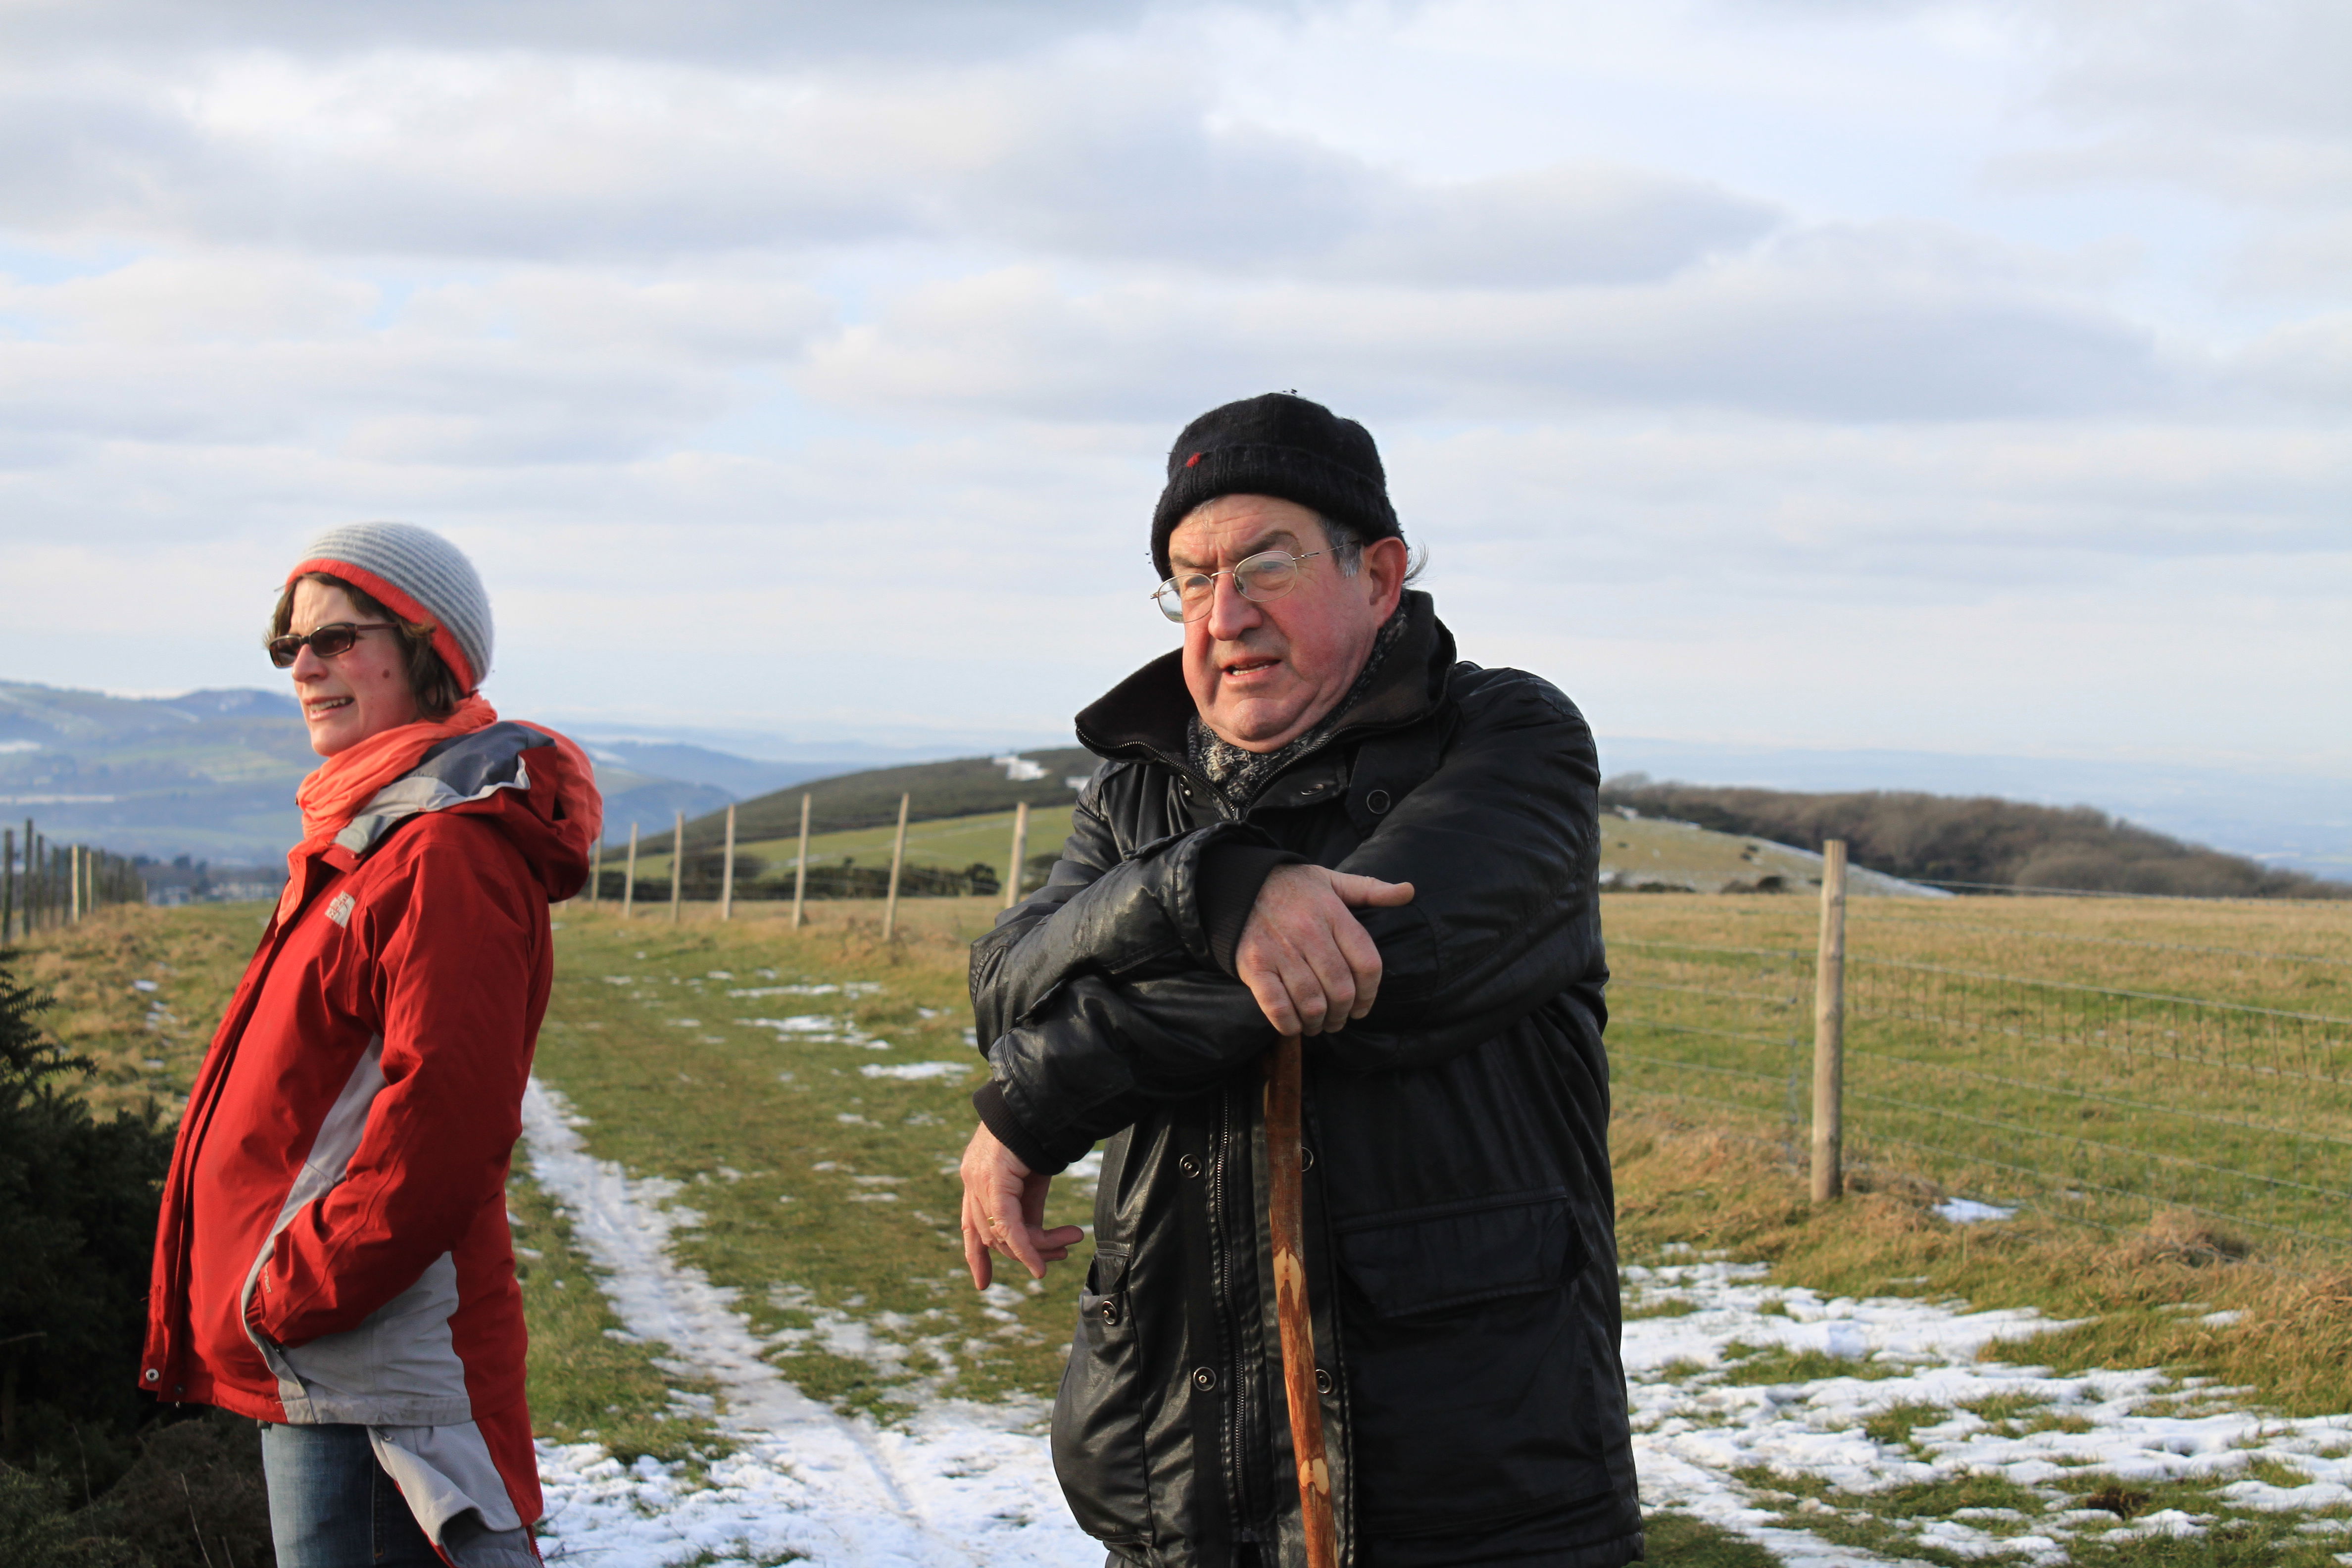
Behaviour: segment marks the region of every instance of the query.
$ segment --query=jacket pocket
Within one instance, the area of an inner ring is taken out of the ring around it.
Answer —
[[[1341,1265],[1377,1317],[1394,1319],[1440,1312],[1488,1300],[1554,1289],[1585,1263],[1585,1252],[1569,1213],[1565,1192],[1557,1190],[1517,1194],[1372,1216],[1341,1225],[1339,1240]]]
[[[1055,1408],[1050,1441],[1056,1473],[1076,1521],[1090,1535],[1109,1543],[1145,1543],[1151,1534],[1145,1441],[1146,1415],[1139,1352],[1126,1287],[1130,1256],[1125,1247],[1098,1247],[1080,1294],[1077,1329]]]
[[[1476,1531],[1612,1489],[1607,1454],[1622,1438],[1623,1404],[1601,1291],[1614,1282],[1597,1279],[1564,1191],[1507,1194],[1463,1204],[1368,1217],[1340,1229],[1339,1265],[1352,1290],[1342,1298],[1360,1528],[1374,1537]]]

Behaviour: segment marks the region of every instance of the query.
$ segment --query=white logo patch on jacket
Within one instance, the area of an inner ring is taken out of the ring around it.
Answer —
[[[343,892],[336,897],[330,904],[325,911],[328,918],[335,923],[347,929],[349,919],[355,907],[355,899],[350,892]]]

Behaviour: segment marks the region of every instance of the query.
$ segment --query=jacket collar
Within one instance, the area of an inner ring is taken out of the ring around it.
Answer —
[[[1197,709],[1183,678],[1181,648],[1147,664],[1077,715],[1076,725],[1080,742],[1103,758],[1152,760],[1189,774],[1188,726]],[[1406,633],[1390,653],[1370,691],[1349,712],[1325,748],[1371,731],[1409,725],[1430,713],[1442,699],[1447,674],[1456,660],[1454,638],[1435,615],[1433,598],[1423,591],[1408,590],[1403,596]]]

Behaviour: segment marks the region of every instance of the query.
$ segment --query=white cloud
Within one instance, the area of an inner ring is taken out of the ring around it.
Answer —
[[[1543,290],[1441,289],[1295,284],[1211,289],[1152,279],[1075,294],[1057,275],[1032,264],[910,289],[877,321],[853,326],[814,350],[803,385],[868,409],[928,405],[1076,417],[1085,410],[1169,414],[1265,386],[1345,387],[1355,405],[1393,414],[1518,417],[1571,407],[1696,405],[1867,421],[2106,412],[2168,401],[2178,376],[2142,328],[2073,291],[2047,286],[2004,257],[1930,226],[1885,225],[1802,231],[1649,285]]]
[[[2330,6],[2057,5],[1441,1],[1428,5],[810,6],[76,2],[0,6],[0,530],[14,581],[43,583],[0,620],[0,674],[125,689],[267,680],[251,634],[287,554],[325,522],[399,515],[445,529],[480,561],[501,616],[500,701],[654,722],[1043,733],[1169,639],[1144,601],[1143,531],[1168,439],[1192,414],[1232,396],[1294,385],[1372,424],[1444,607],[1475,658],[1522,659],[1561,679],[1614,732],[1840,744],[2307,754],[2314,731],[2352,729],[2343,695],[2352,348],[2343,313],[2347,134]]]

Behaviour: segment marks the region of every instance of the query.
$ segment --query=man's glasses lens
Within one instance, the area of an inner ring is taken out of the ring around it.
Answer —
[[[320,626],[305,637],[290,634],[270,638],[265,646],[273,665],[280,669],[290,668],[305,645],[310,646],[321,658],[331,658],[350,651],[356,644],[363,627],[356,624],[337,623]]]
[[[1255,602],[1265,602],[1285,596],[1296,587],[1299,575],[1299,563],[1322,552],[1295,557],[1282,551],[1269,551],[1246,559],[1229,569],[1242,595]],[[1168,620],[1188,623],[1206,617],[1214,600],[1216,577],[1226,574],[1223,573],[1187,573],[1166,580],[1153,595]]]

